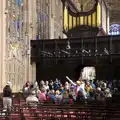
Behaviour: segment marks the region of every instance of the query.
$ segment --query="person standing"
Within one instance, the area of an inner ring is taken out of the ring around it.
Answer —
[[[76,87],[76,97],[78,93],[80,90],[83,94],[85,99],[87,99],[85,88],[85,83],[80,77],[76,82],[76,83],[71,80],[68,76],[66,76],[66,80],[67,78],[69,82]]]
[[[3,108],[6,109],[11,109],[12,105],[12,90],[10,86],[10,84],[8,84],[4,87],[3,92]]]

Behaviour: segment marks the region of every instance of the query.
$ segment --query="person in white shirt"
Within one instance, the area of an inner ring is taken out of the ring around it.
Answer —
[[[46,91],[49,91],[49,83],[50,82],[46,81],[45,86]]]
[[[56,100],[57,105],[58,104],[60,104],[63,98],[63,97],[60,93],[58,89],[56,92],[55,98]]]
[[[35,93],[36,91],[36,96],[39,97],[39,95],[41,92],[38,85],[38,82],[35,82],[34,87]]]
[[[108,88],[104,91],[105,93],[105,97],[107,98],[111,98],[112,96],[112,95],[109,88]]]
[[[67,75],[66,77],[69,81],[69,82],[75,86],[76,86],[76,97],[78,93],[80,90],[83,94],[85,98],[86,99],[87,99],[86,94],[85,88],[85,84],[80,78],[77,82],[76,80],[76,83],[71,80]]]
[[[32,106],[36,106],[39,101],[37,97],[36,96],[36,92],[35,91],[31,91],[31,93],[26,99],[26,104],[30,104]]]
[[[67,82],[65,82],[65,89],[68,90],[70,89],[70,84]]]

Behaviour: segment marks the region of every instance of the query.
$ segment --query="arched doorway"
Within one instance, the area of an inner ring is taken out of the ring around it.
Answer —
[[[76,66],[74,70],[75,77],[77,80],[80,76],[80,74],[82,70],[85,66],[86,65],[82,65],[80,64]]]
[[[92,80],[96,78],[96,71],[95,67],[91,65],[92,66],[88,65],[90,66],[86,65],[78,65],[75,69],[75,78],[78,79],[81,75],[82,80],[83,79],[91,80],[90,79]]]
[[[37,81],[39,82],[41,80],[51,80],[49,79],[55,80],[57,78],[61,80],[62,81],[66,81],[66,76],[68,76],[72,79],[76,81],[80,76],[82,76],[84,80],[85,79],[86,79],[90,77],[90,75],[95,76],[96,72],[95,74],[95,70],[94,66],[90,65],[80,64],[80,63],[76,61],[75,63],[75,60],[72,64],[70,61],[65,60],[61,60],[57,61],[57,63],[54,62],[56,61],[49,61],[51,60],[47,61],[45,64],[45,60],[42,64],[42,62],[38,62],[36,66],[36,73]],[[93,69],[93,73],[92,71]]]

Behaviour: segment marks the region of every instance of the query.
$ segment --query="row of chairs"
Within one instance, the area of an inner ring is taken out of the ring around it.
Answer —
[[[113,102],[109,100],[109,103],[108,101],[104,102],[96,101],[81,101],[79,102],[81,103],[72,105],[58,104],[47,103],[43,104],[37,104],[37,106],[31,106],[30,104],[26,105],[25,102],[25,100],[21,97],[14,97],[13,102],[13,106],[11,109],[11,111],[5,110],[4,111],[0,105],[0,120],[58,120],[56,119],[63,120],[120,120],[120,104],[112,103]]]
[[[118,104],[111,104],[111,106],[107,106],[109,105],[103,103],[99,104],[94,102],[93,104],[85,104],[81,106],[82,105],[68,105],[44,104],[39,104],[36,106],[30,106],[25,104],[21,106],[22,105],[13,105],[13,108],[12,106],[11,111],[3,111],[1,108],[1,111],[0,120],[4,119],[5,120],[53,120],[51,119],[57,120],[55,119],[64,120],[119,120],[120,118],[120,105]]]

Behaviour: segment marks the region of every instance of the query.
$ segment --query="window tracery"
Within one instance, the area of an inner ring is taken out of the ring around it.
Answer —
[[[109,35],[120,35],[120,25],[118,24],[112,24],[110,27]]]
[[[25,17],[26,14],[28,9],[27,9],[25,4],[27,0],[6,0],[7,5],[6,6],[8,11],[7,16],[7,41],[6,46],[7,44],[6,51],[6,81],[11,81],[13,85],[13,91],[19,91],[22,85],[25,78],[25,61],[23,52],[27,51],[26,50],[25,31],[26,30],[25,27],[26,24]],[[17,87],[15,86],[19,84],[19,86]]]
[[[37,28],[37,32],[36,39],[48,39],[49,37],[49,20],[48,22],[49,18],[49,5],[45,3],[48,3],[50,1],[46,0],[36,0],[37,6],[36,10],[37,12],[37,19],[36,23],[38,27]]]

